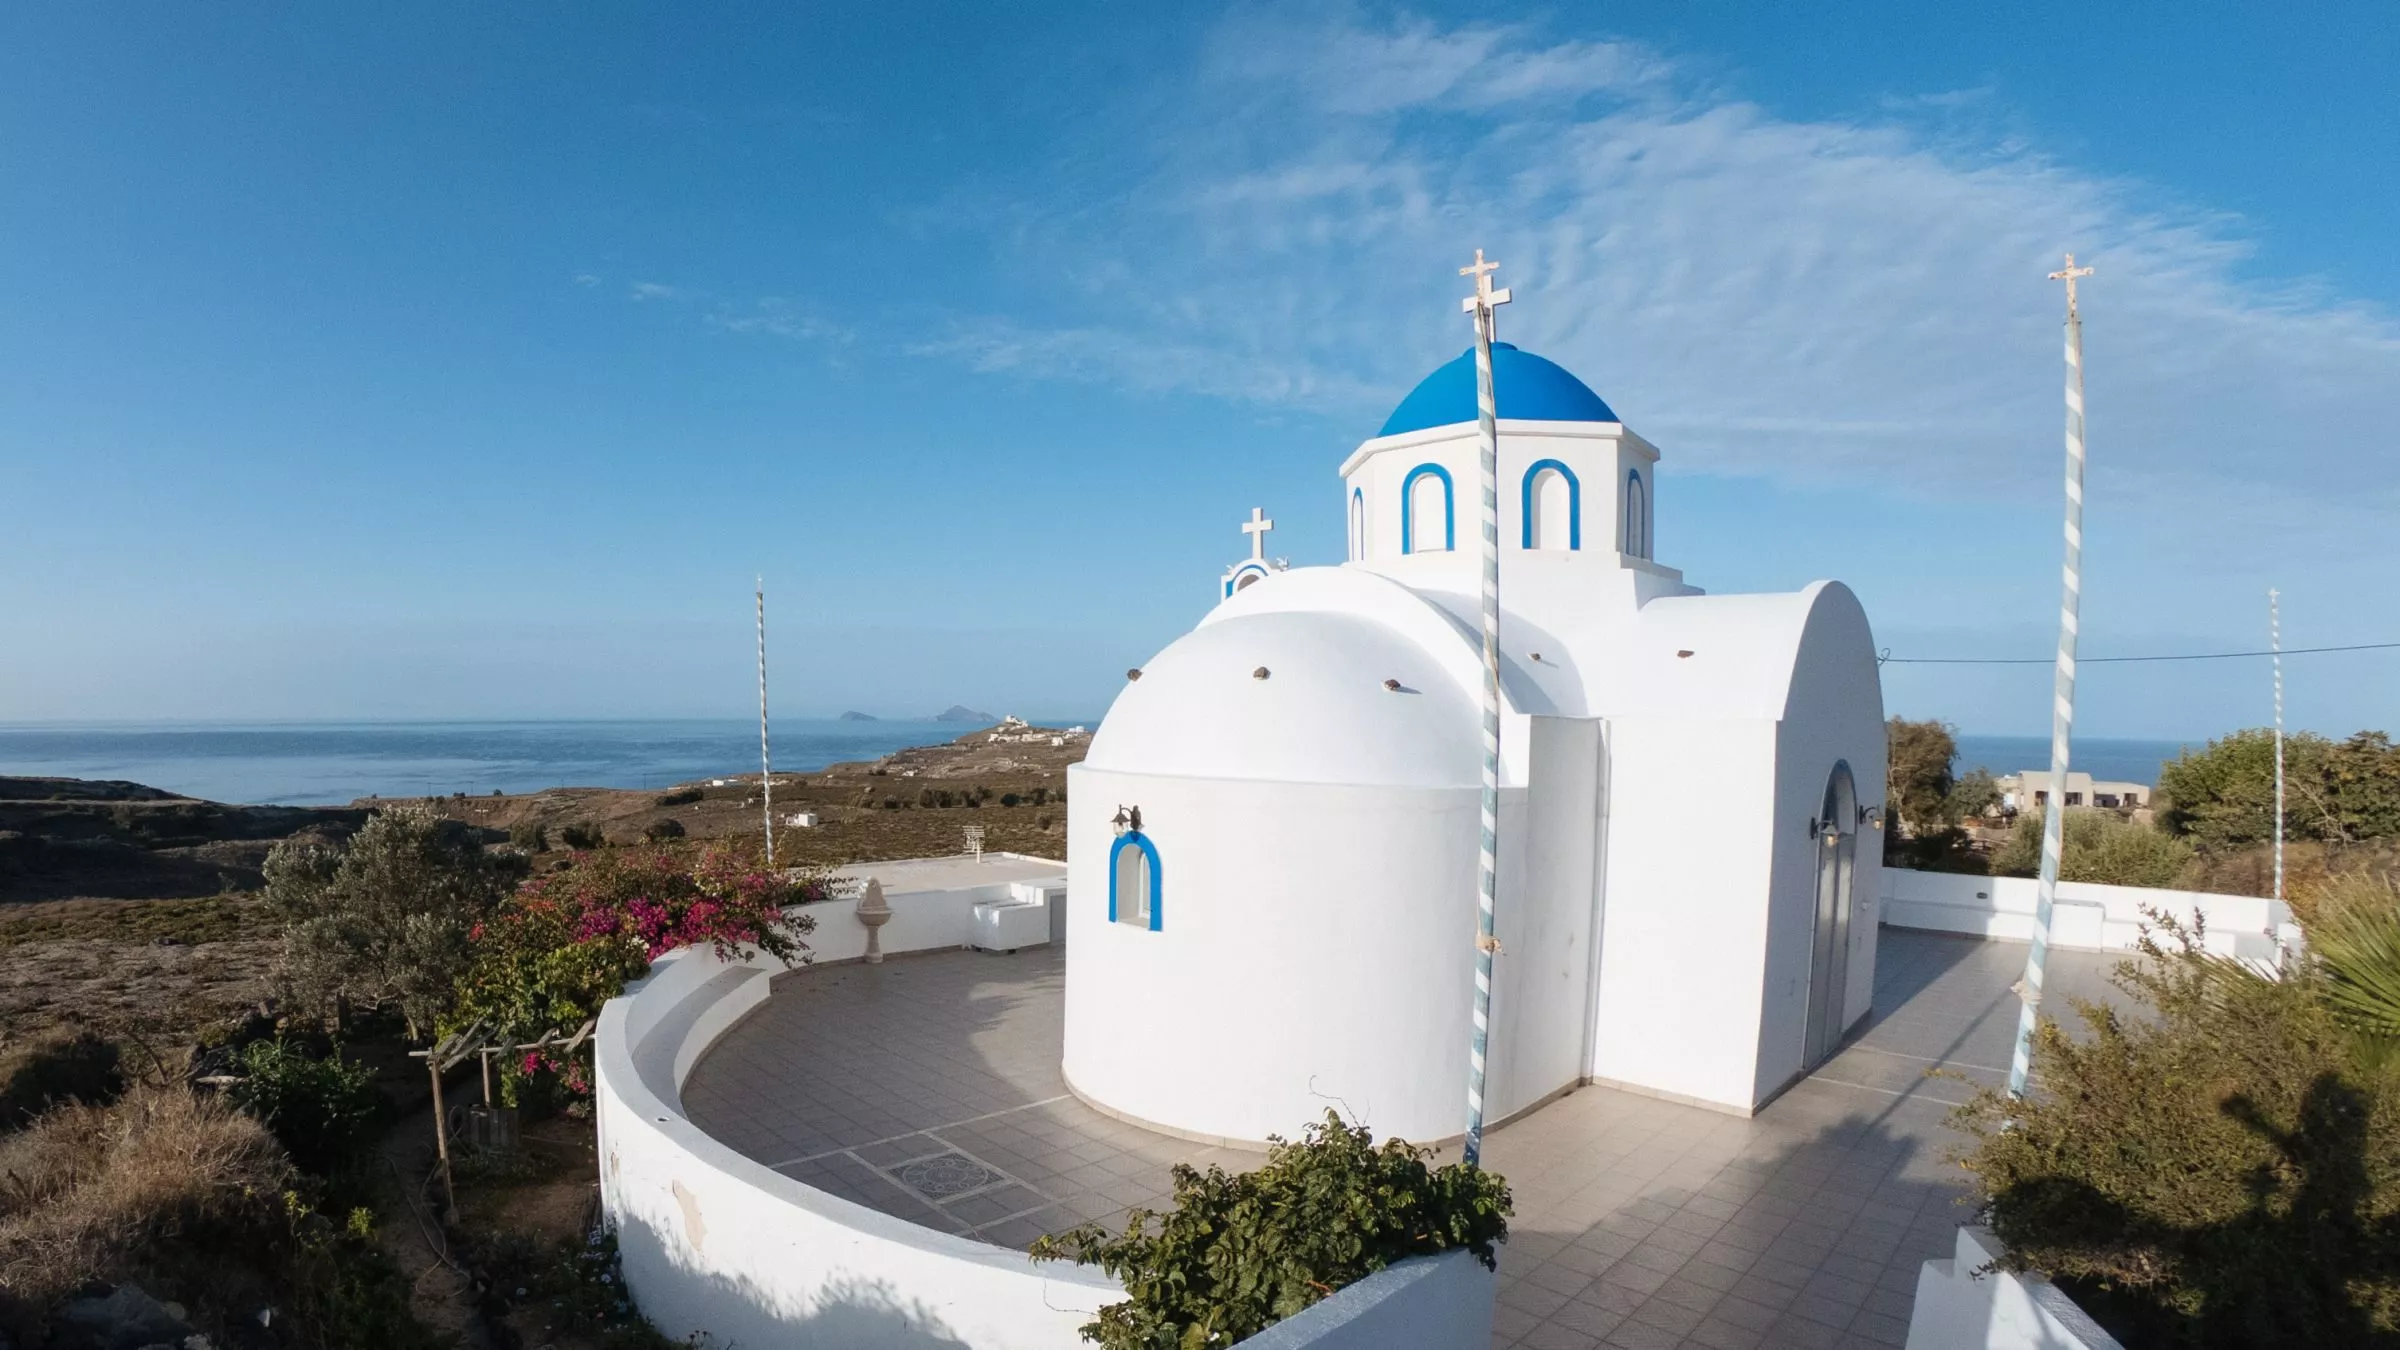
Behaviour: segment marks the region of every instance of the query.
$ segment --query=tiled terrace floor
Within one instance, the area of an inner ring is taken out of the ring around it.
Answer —
[[[2008,988],[2023,970],[2024,945],[1885,928],[1880,935],[1875,1014],[1842,1052],[1751,1120],[1589,1086],[1488,1137],[1485,1163],[1511,1180],[1517,1211],[1503,1256],[1494,1345],[1542,1349],[1901,1346],[1920,1263],[1949,1254],[1960,1211],[1945,1152],[1957,1139],[1944,1120],[1968,1086],[1925,1074],[1940,1066],[1976,1083],[2003,1083],[2018,1005]],[[1061,1075],[1063,952],[1036,948],[1011,956],[954,951],[796,973],[708,1053],[685,1084],[685,1106],[696,1122],[737,1150],[805,1182],[929,1226],[1014,1246],[1086,1219],[1119,1220],[1128,1205],[1164,1206],[1169,1163],[1251,1165],[1259,1155],[1210,1148],[1113,1121],[1068,1096]],[[2102,995],[2111,957],[2060,951],[2050,958],[2053,994]]]

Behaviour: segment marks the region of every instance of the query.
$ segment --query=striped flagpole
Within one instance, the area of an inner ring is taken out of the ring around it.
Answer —
[[[2275,824],[2274,847],[2274,899],[2281,903],[2285,898],[2285,772],[2283,687],[2280,638],[2279,593],[2270,588],[2270,628],[2273,669],[2275,774],[2274,793]]]
[[[764,613],[762,576],[757,583],[757,616],[759,689],[762,777],[762,807],[765,843],[765,864],[771,870],[774,865],[774,845],[771,800],[771,767],[769,753],[768,725],[766,631]]]
[[[2076,278],[2093,274],[2093,268],[2077,268],[2070,252],[2063,270],[2048,275],[2067,284],[2067,315],[2065,327],[2065,511],[2063,585],[2055,679],[2049,801],[2045,814],[2034,929],[2024,978],[2019,986],[2022,1007],[2010,1070],[2009,1095],[2022,1098],[2029,1078],[2031,1039],[2037,1022],[2061,862],[2073,712],[2081,579],[2082,519],[2085,467],[2083,380],[2079,313],[2076,300]]]
[[[1499,946],[1495,934],[1496,854],[1500,719],[1498,648],[1498,562],[1496,414],[1491,348],[1494,339],[1496,306],[1510,301],[1509,291],[1492,289],[1489,274],[1498,268],[1477,249],[1475,265],[1460,269],[1461,276],[1473,276],[1477,292],[1462,305],[1475,321],[1481,486],[1481,599],[1483,682],[1481,715],[1483,748],[1476,954],[1472,1036],[1463,1160],[1471,1168],[1479,1165],[1485,1114],[1484,1104],[1493,964]]]

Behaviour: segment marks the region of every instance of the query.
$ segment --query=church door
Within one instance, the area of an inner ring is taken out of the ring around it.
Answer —
[[[1838,762],[1828,782],[1816,831],[1816,879],[1810,987],[1803,1063],[1811,1067],[1834,1053],[1844,1034],[1848,952],[1852,914],[1852,887],[1857,844],[1855,790],[1848,764]]]

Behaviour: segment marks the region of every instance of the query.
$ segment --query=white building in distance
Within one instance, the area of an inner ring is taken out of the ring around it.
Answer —
[[[2071,770],[2067,773],[2064,805],[2069,807],[2140,808],[2151,804],[2152,789],[2146,784],[2122,781],[2096,780],[2087,772]],[[2053,779],[2048,769],[2022,771],[1993,780],[2001,795],[2004,808],[2013,812],[2037,811],[2050,801]]]
[[[1342,566],[1274,569],[1259,545],[1223,579],[1224,601],[1131,676],[1070,778],[1065,1077],[1098,1109],[1174,1134],[1246,1142],[1292,1134],[1333,1105],[1383,1133],[1434,1142],[1463,1132],[1475,947],[1481,746],[1476,392],[1472,351],[1432,372],[1340,467],[1350,555]],[[1503,692],[1497,960],[1487,1103],[1495,1123],[1593,1081],[1748,1114],[1831,1052],[1870,1005],[1886,745],[1875,648],[1859,601],[1837,581],[1782,594],[1708,596],[1656,559],[1660,454],[1579,380],[1547,359],[1496,343]]]

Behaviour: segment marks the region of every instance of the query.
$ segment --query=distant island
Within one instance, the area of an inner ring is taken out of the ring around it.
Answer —
[[[1000,719],[991,713],[971,709],[963,705],[954,705],[936,716],[931,720],[947,723],[971,723],[981,725],[997,723]]]
[[[845,722],[870,722],[879,720],[872,715],[853,710],[841,713],[837,720]]]

